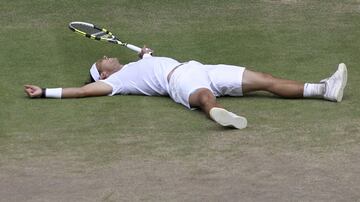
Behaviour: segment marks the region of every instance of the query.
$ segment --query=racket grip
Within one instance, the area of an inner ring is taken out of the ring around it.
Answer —
[[[127,44],[126,47],[138,53],[140,53],[142,49],[136,46],[131,44]]]

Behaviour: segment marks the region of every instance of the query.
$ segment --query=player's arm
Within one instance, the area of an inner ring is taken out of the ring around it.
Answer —
[[[74,88],[42,88],[38,86],[32,85],[26,85],[25,84],[24,89],[27,95],[31,98],[79,98],[97,96],[104,96],[109,95],[112,91],[112,87],[104,82],[99,81],[97,82],[88,84],[82,87]]]

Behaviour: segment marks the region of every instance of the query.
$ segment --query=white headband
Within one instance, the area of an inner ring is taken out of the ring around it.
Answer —
[[[96,66],[96,63],[95,63],[91,66],[90,70],[90,74],[94,80],[94,81],[98,81],[100,79],[100,75],[98,70]]]

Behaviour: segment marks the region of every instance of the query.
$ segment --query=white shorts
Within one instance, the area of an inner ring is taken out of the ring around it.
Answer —
[[[190,95],[200,88],[204,88],[208,89],[212,92],[214,96],[222,96],[226,95],[233,96],[242,96],[242,83],[243,73],[245,69],[244,67],[241,67],[229,65],[204,65],[195,61],[191,61],[179,67],[174,71],[170,79],[169,86],[169,94],[172,99],[176,102],[182,104],[190,109],[189,99]]]

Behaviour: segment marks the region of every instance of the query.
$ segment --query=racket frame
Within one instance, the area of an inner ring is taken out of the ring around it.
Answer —
[[[88,38],[101,41],[106,41],[111,43],[120,45],[128,48],[138,53],[142,52],[141,51],[141,48],[137,46],[124,42],[120,41],[113,33],[108,30],[87,22],[74,21],[69,23],[69,29]],[[97,33],[104,33],[108,36],[111,36],[109,37],[102,37],[96,36],[96,32],[95,34],[90,34],[80,30],[72,26],[74,25],[71,24],[82,24],[86,26],[88,26],[100,31]]]

